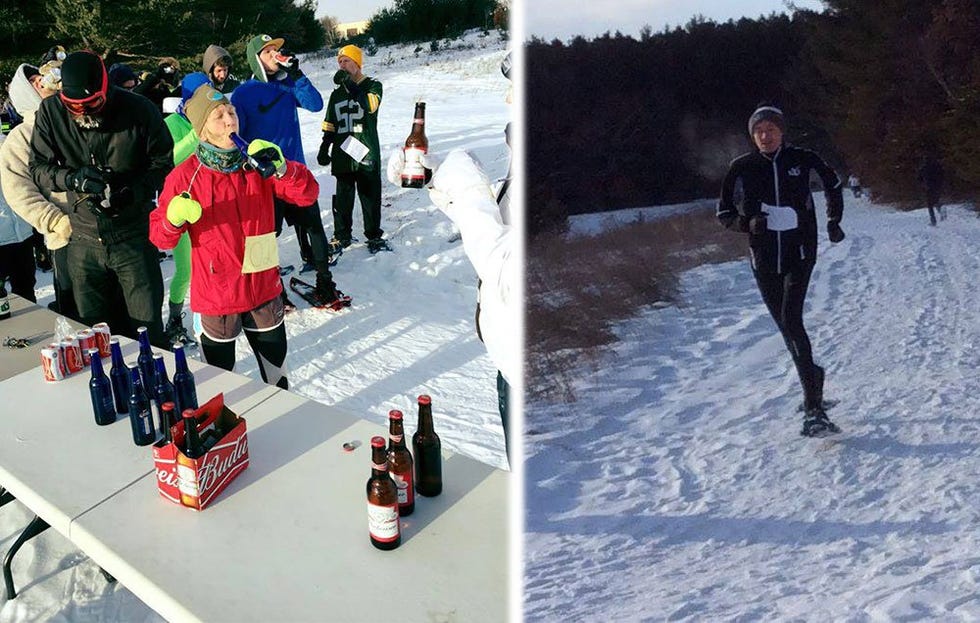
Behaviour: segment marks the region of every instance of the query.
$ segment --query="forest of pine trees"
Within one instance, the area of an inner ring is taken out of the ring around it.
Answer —
[[[698,17],[683,27],[655,34],[645,27],[639,40],[616,33],[588,40],[578,37],[569,42],[532,40],[527,45],[527,100],[528,230],[530,234],[561,228],[569,214],[679,202],[716,195],[731,158],[752,148],[745,122],[757,103],[766,99],[785,109],[790,142],[818,150],[843,175],[856,174],[877,200],[915,203],[922,195],[916,175],[922,159],[930,154],[942,160],[951,192],[965,197],[980,187],[980,5],[976,0],[824,0],[826,10],[716,23]]]

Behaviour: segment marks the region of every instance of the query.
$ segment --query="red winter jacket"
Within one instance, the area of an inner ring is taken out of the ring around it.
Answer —
[[[316,202],[319,190],[318,183],[307,167],[294,161],[287,161],[287,169],[282,178],[262,179],[257,172],[239,170],[232,173],[222,173],[203,166],[195,154],[173,169],[166,179],[155,210],[150,214],[149,239],[161,249],[174,248],[184,230],[189,232],[192,247],[191,282],[191,310],[206,315],[222,315],[246,312],[280,295],[282,286],[277,267],[242,275],[246,237],[275,232],[274,196],[296,206],[310,206]],[[185,191],[202,205],[202,216],[196,223],[175,227],[166,218],[167,205],[174,196]]]

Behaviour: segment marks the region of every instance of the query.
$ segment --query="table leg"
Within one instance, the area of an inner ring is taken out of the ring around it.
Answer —
[[[11,493],[4,488],[5,487],[0,486],[0,507],[16,499]]]
[[[6,588],[7,599],[10,600],[16,598],[17,594],[13,583],[11,569],[10,565],[14,556],[24,543],[41,533],[49,527],[49,524],[38,516],[36,514],[34,518],[23,531],[7,553],[3,562],[3,575]]]

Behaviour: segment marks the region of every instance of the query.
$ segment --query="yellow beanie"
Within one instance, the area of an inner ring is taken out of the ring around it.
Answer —
[[[363,68],[363,54],[361,49],[356,46],[351,44],[341,48],[338,53],[338,59],[344,55],[354,61],[358,66]]]

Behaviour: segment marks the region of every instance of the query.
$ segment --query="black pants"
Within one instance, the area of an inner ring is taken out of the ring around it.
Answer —
[[[381,199],[382,191],[380,169],[336,174],[337,182],[336,193],[333,200],[334,238],[338,240],[350,240],[352,235],[352,220],[355,191],[360,201],[364,224],[364,235],[367,240],[380,239],[384,232],[381,227]]]
[[[501,418],[505,441],[505,450],[509,463],[510,459],[510,439],[509,406],[509,383],[505,380],[500,371],[498,371],[497,376],[498,408]]]
[[[276,236],[281,235],[283,221],[295,228],[301,251],[301,256],[304,261],[308,261],[310,256],[319,276],[332,282],[332,275],[329,268],[330,252],[329,242],[325,233],[318,202],[308,207],[300,207],[275,199],[276,218]],[[308,249],[303,248],[308,241]]]
[[[28,237],[25,241],[0,246],[0,280],[9,281],[11,292],[36,304],[36,297],[34,291],[34,287],[36,283],[36,271],[32,238]]]
[[[811,344],[803,322],[803,314],[805,299],[813,267],[811,262],[788,273],[780,274],[753,272],[764,302],[777,325],[796,366],[804,393],[804,403],[807,408],[819,406],[822,395],[822,384],[823,370],[814,364]]]
[[[55,306],[52,310],[74,320],[81,322],[74,299],[71,277],[68,268],[68,249],[67,246],[51,251],[53,271],[54,270],[53,282],[55,297]],[[117,298],[122,299],[121,295]]]
[[[170,345],[165,336],[162,322],[163,282],[159,262],[158,250],[144,237],[108,244],[85,239],[73,240],[67,247],[67,258],[75,300],[82,323],[89,325],[106,321],[114,333],[120,333],[137,340],[136,327],[147,326],[151,343],[158,348],[169,350]],[[121,310],[118,303],[118,292],[121,292],[125,304]]]
[[[936,226],[937,220],[937,213],[941,213],[941,204],[940,197],[935,194],[927,194],[927,206],[931,224]]]

